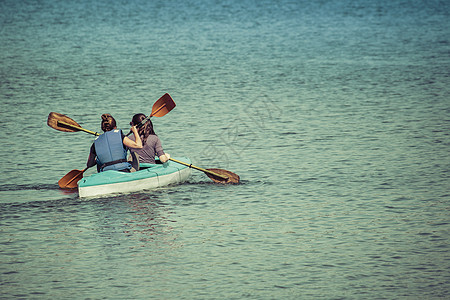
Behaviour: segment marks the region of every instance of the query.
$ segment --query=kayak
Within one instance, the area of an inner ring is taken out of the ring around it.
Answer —
[[[78,182],[79,198],[100,196],[112,194],[137,192],[139,191],[161,187],[173,184],[178,184],[187,180],[191,174],[191,169],[187,166],[171,161],[169,161],[163,164],[158,161],[158,164],[140,164],[140,170],[135,172],[130,173],[110,170],[94,174],[84,178]],[[191,164],[190,158],[183,157],[177,159],[188,164]]]

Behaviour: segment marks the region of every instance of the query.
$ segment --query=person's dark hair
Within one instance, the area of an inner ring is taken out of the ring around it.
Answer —
[[[138,132],[142,140],[145,142],[149,135],[156,135],[155,131],[154,133],[153,125],[150,119],[148,120],[147,120],[145,124],[139,128],[138,127]],[[147,117],[143,114],[141,113],[133,115],[132,122],[130,122],[131,127],[132,126],[136,126],[141,122]]]
[[[104,114],[101,116],[102,120],[101,125],[101,129],[105,132],[113,130],[115,127],[116,129],[116,122],[114,118],[109,114]]]

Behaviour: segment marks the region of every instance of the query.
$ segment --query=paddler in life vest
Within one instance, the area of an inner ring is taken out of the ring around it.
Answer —
[[[122,130],[116,128],[116,120],[109,114],[103,114],[102,116],[101,129],[105,132],[97,137],[90,149],[90,154],[87,163],[87,167],[89,168],[97,164],[97,168],[98,172],[110,170],[114,170],[126,172],[130,172],[132,168],[131,163],[127,161],[127,149],[142,149],[142,142],[135,126],[131,126],[131,130],[137,138],[135,140],[131,140],[123,134]]]
[[[134,133],[130,135],[130,139],[135,140],[135,137],[142,139],[143,149],[129,149],[132,155],[138,154],[138,161],[141,163],[146,163],[155,164],[155,156],[158,156],[161,162],[164,163],[168,161],[170,157],[169,153],[165,153],[162,146],[161,141],[155,132],[151,120],[147,120],[138,130],[138,134]],[[142,122],[146,117],[143,113],[139,113],[134,115],[130,124],[132,126],[136,126]],[[135,159],[133,156],[133,162]]]

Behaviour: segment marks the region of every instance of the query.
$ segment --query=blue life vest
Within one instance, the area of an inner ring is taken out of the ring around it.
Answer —
[[[97,163],[99,167],[99,172],[110,170],[131,170],[131,164],[126,160],[127,154],[127,149],[124,147],[122,139],[122,131],[118,129],[103,133],[94,141],[95,149],[97,157]]]

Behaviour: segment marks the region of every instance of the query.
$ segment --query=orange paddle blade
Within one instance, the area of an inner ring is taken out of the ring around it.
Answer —
[[[240,182],[240,177],[236,174],[230,171],[222,169],[212,168],[208,168],[210,169],[205,169],[211,172],[205,172],[206,175],[215,182],[218,183],[232,183],[236,184]],[[217,174],[221,175],[221,177],[217,176],[214,175]],[[222,178],[224,177],[228,178],[225,180]]]
[[[150,116],[151,117],[155,116],[156,117],[161,117],[165,115],[173,109],[176,105],[171,96],[167,93],[160,98],[156,101],[152,107],[152,112]]]
[[[54,112],[51,112],[48,116],[47,125],[57,130],[67,132],[76,132],[80,130],[76,127],[81,127],[78,123],[66,115]],[[68,126],[64,125],[61,123],[65,123],[70,125]],[[73,127],[69,126],[72,125]]]
[[[81,180],[86,169],[82,170],[72,170],[69,172],[57,182],[60,188],[66,188],[70,189],[77,188],[77,184],[79,180]]]

